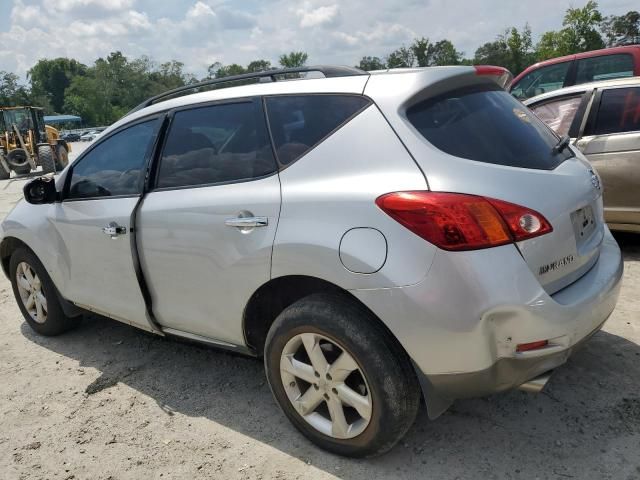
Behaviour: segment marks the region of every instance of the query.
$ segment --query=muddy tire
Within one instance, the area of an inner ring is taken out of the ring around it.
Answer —
[[[37,151],[39,163],[42,167],[43,173],[50,173],[56,171],[56,163],[55,161],[52,147],[48,144],[43,144],[37,146]]]
[[[57,171],[61,171],[68,165],[69,161],[68,153],[67,148],[63,145],[57,145],[56,150],[56,156],[55,163]]]
[[[335,294],[315,294],[300,300],[285,309],[277,318],[271,327],[266,340],[265,367],[269,384],[277,402],[291,422],[308,438],[323,449],[345,456],[356,457],[369,457],[382,454],[392,448],[404,435],[415,420],[419,405],[420,393],[419,384],[407,355],[377,322],[366,309],[347,297]]]

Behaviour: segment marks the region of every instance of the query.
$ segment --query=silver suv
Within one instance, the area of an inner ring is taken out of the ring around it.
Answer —
[[[36,179],[25,186],[25,197],[2,223],[0,256],[27,324],[43,335],[55,335],[75,326],[84,311],[95,312],[161,335],[180,337],[263,358],[267,377],[277,403],[295,426],[320,447],[348,456],[370,456],[389,450],[413,424],[422,396],[431,419],[439,416],[456,398],[483,395],[518,387],[539,390],[552,369],[564,363],[577,346],[600,328],[616,305],[623,268],[620,251],[604,222],[599,178],[580,153],[557,136],[500,86],[506,71],[495,67],[447,67],[367,73],[352,68],[319,67],[257,74],[264,81],[181,96],[179,90],[151,99],[111,127],[56,179]],[[325,73],[325,78],[292,79],[308,69]],[[248,76],[233,78],[247,84]]]

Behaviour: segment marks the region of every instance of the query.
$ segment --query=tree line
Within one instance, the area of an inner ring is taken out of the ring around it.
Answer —
[[[43,106],[48,114],[57,113],[79,115],[88,125],[108,125],[147,98],[173,88],[196,83],[201,80],[288,67],[305,66],[309,56],[303,51],[294,51],[280,56],[276,67],[268,60],[258,59],[245,66],[234,63],[227,65],[217,62],[209,66],[207,76],[202,79],[184,71],[184,64],[175,60],[158,64],[146,55],[132,60],[119,52],[114,52],[88,66],[70,58],[40,59],[27,73],[27,85],[21,84],[18,76],[10,72],[0,71],[0,106],[30,105]],[[535,45],[532,39],[532,31],[527,23],[522,28],[512,27],[497,35],[495,39],[478,47],[472,57],[466,57],[448,38],[435,41],[425,37],[417,38],[409,45],[404,45],[384,56],[364,56],[356,66],[367,71],[389,68],[484,64],[503,66],[516,74],[537,61],[621,44],[640,43],[640,11],[631,11],[623,15],[602,15],[595,0],[589,0],[583,7],[566,9],[561,29],[543,33]]]

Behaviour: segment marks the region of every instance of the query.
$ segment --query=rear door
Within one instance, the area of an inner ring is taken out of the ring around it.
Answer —
[[[60,267],[68,269],[68,278],[63,295],[72,302],[96,312],[146,329],[150,328],[147,320],[145,303],[139,287],[132,254],[132,228],[131,217],[140,197],[148,159],[152,151],[160,121],[157,117],[140,121],[113,134],[94,146],[73,165],[65,189],[63,202],[55,204],[50,220],[63,240],[66,250],[61,252]]]
[[[606,220],[611,223],[640,225],[640,86],[613,88],[600,91],[595,100],[583,137],[578,141],[577,145],[590,161],[602,178],[604,189],[604,203]]]
[[[139,246],[144,274],[152,296],[154,315],[165,331],[202,336],[235,345],[243,345],[242,319],[243,311],[252,294],[270,278],[271,254],[280,208],[280,184],[273,152],[268,136],[262,102],[257,98],[182,109],[174,112],[159,162],[154,188],[146,195],[138,215]]]

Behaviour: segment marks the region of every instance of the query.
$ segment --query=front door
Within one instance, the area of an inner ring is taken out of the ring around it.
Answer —
[[[61,254],[61,263],[68,271],[62,294],[67,299],[83,307],[110,317],[144,328],[149,328],[144,300],[141,294],[133,261],[131,216],[139,200],[148,156],[152,148],[159,122],[157,118],[138,123],[113,134],[98,143],[77,161],[72,168],[64,194],[64,200],[52,209],[51,220],[61,237],[66,248]]]
[[[601,99],[587,127],[584,137],[578,141],[577,145],[590,161],[602,178],[604,194],[605,217],[608,223],[622,225],[640,225],[640,142],[640,87],[605,89],[601,95]]]
[[[174,113],[159,164],[154,188],[145,197],[139,213],[139,242],[143,271],[151,292],[155,318],[165,329],[198,335],[235,345],[243,345],[242,318],[244,309],[252,294],[270,278],[271,256],[280,207],[280,184],[260,100],[249,100],[183,109]]]

